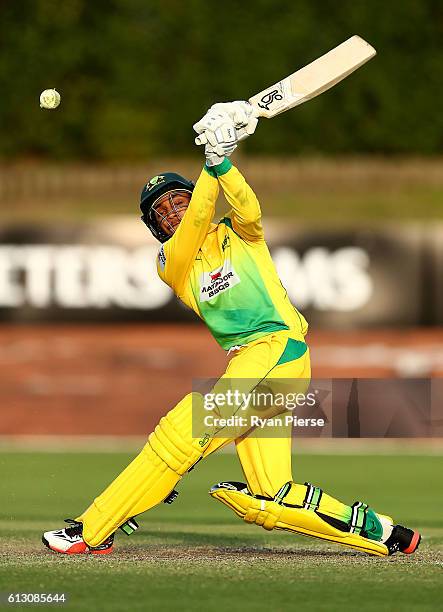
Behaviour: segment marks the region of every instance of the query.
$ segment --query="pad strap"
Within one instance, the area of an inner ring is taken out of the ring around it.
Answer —
[[[305,497],[303,504],[303,508],[314,511],[318,509],[323,492],[321,488],[313,485],[310,483],[306,482],[305,485],[307,489]]]
[[[286,482],[280,489],[277,493],[274,498],[274,501],[279,504],[283,504],[284,499],[291,489],[291,482]]]
[[[355,502],[352,506],[352,513],[350,523],[350,533],[360,534],[365,524],[367,509],[368,511],[368,505],[361,502]]]
[[[322,489],[308,482],[305,482],[306,492],[303,501],[301,505],[296,505],[289,503],[285,503],[285,499],[293,486],[293,482],[288,482],[282,486],[275,496],[273,501],[281,505],[286,505],[290,507],[301,507],[308,510],[316,511],[318,510],[323,493]]]

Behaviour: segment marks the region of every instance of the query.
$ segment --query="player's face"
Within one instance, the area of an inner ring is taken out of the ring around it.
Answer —
[[[185,190],[173,190],[163,195],[153,206],[160,229],[170,236],[175,232],[188,207],[191,197],[191,193]]]

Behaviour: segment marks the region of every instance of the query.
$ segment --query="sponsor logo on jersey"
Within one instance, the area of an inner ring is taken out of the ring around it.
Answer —
[[[224,239],[221,246],[222,246],[222,252],[224,252],[227,247],[230,246],[229,240],[229,236],[227,234],[224,238]]]
[[[162,271],[164,271],[166,262],[166,258],[163,245],[162,245],[158,253],[158,258],[159,266]]]
[[[220,294],[230,289],[234,286],[240,283],[240,279],[229,260],[226,260],[223,265],[212,271],[203,273],[200,278],[200,302],[208,301],[214,298]]]

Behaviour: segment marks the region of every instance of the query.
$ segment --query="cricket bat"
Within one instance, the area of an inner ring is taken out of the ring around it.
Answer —
[[[350,38],[311,63],[300,69],[276,84],[249,98],[249,102],[254,106],[257,116],[271,118],[309,100],[326,91],[345,78],[377,54],[375,49],[367,42],[355,34]]]
[[[249,98],[249,102],[254,108],[255,116],[260,117],[272,118],[319,95],[332,87],[345,78],[376,55],[376,50],[367,42],[358,35],[354,35],[322,56],[280,81]],[[246,129],[237,130],[238,136],[244,131],[246,136]],[[202,138],[200,144],[203,144],[206,138]]]

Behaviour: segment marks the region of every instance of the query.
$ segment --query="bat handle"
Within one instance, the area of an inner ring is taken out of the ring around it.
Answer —
[[[203,134],[199,134],[195,139],[195,143],[196,145],[200,145],[207,144],[207,141],[208,143],[206,136]]]
[[[246,129],[247,128],[239,128],[241,129],[236,129],[236,137],[238,142],[239,142],[247,138],[249,135]]]
[[[240,142],[248,137],[250,134],[247,130],[247,129],[243,127],[244,128],[236,128],[236,138],[237,142]],[[204,145],[208,143],[207,137],[206,137],[204,133],[202,133],[195,138],[195,144],[198,145]],[[256,117],[257,116],[259,115],[255,113]]]

